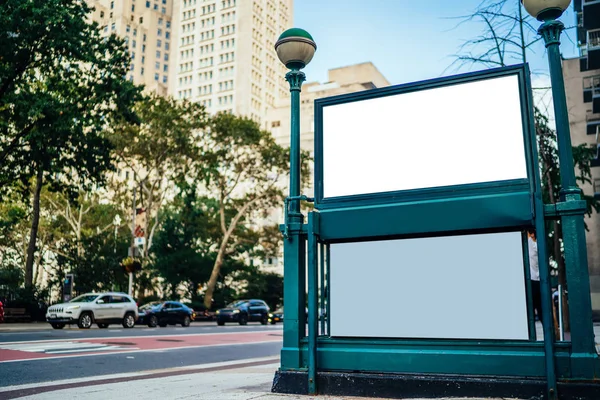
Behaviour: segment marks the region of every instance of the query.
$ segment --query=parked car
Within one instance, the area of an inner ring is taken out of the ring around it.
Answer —
[[[89,329],[93,323],[97,324],[98,328],[106,328],[111,324],[121,324],[125,328],[133,328],[138,317],[138,310],[135,301],[128,294],[113,292],[106,293],[87,293],[79,296],[66,303],[55,304],[49,307],[46,314],[46,319],[54,329],[62,329],[67,324],[76,324],[82,329]]]
[[[221,326],[228,322],[237,322],[241,325],[245,325],[249,322],[256,321],[264,325],[268,323],[269,306],[262,300],[250,299],[252,300],[241,300],[231,303],[225,308],[217,310],[216,313],[217,324]]]
[[[279,322],[283,322],[284,315],[283,310],[284,309],[280,309],[268,314],[269,318],[269,323],[273,324],[274,325]]]
[[[139,314],[138,323],[151,327],[173,325],[180,324],[184,327],[190,326],[190,322],[194,320],[196,315],[193,309],[179,302],[171,301],[165,301],[163,302],[152,302],[144,305],[139,308]]]

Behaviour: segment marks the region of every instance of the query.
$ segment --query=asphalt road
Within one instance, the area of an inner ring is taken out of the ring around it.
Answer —
[[[232,325],[221,327],[207,323],[196,323],[189,328],[173,327],[162,328],[108,329],[80,330],[76,328],[60,330],[45,329],[12,331],[0,333],[0,387],[115,374],[153,371],[204,364],[264,357],[277,357],[282,347],[282,326],[264,326],[252,324],[245,326]]]

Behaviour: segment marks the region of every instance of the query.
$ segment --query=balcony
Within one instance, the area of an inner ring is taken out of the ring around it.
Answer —
[[[600,135],[600,120],[588,120],[586,123],[586,134],[589,135],[594,135],[598,138]]]
[[[596,29],[594,30],[589,30],[587,33],[587,48],[588,70],[600,69],[600,29]]]
[[[588,30],[599,29],[600,27],[600,0],[588,0],[583,2],[583,27]]]
[[[594,75],[596,76],[583,77],[583,103],[592,103],[594,95],[594,92],[600,89],[600,75]]]

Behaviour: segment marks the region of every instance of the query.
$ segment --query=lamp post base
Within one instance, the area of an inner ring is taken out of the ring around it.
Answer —
[[[368,397],[394,399],[419,398],[449,398],[453,397],[468,398],[504,398],[527,399],[546,399],[545,395],[547,388],[545,380],[535,379],[518,379],[477,376],[402,374],[384,374],[349,372],[320,372],[317,376],[317,385],[320,395]],[[285,394],[308,395],[308,377],[305,371],[280,371],[276,371],[271,392]],[[596,400],[600,398],[600,382],[558,382],[558,392],[561,400]]]

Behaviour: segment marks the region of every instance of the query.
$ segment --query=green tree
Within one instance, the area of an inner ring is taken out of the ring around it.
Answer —
[[[257,123],[250,119],[225,113],[220,113],[211,118],[203,138],[203,152],[196,166],[199,178],[207,189],[218,201],[218,210],[220,233],[219,246],[205,294],[204,301],[206,307],[210,307],[214,291],[229,248],[239,244],[235,234],[238,225],[244,222],[248,225],[250,215],[266,216],[274,207],[280,207],[283,203],[285,183],[283,179],[288,172],[289,151],[276,144],[269,133],[261,130]],[[302,159],[304,176],[308,176],[307,172],[309,159],[305,155]]]
[[[254,268],[244,274],[243,276],[247,282],[247,285],[239,298],[256,298],[264,300],[269,306],[271,310],[276,310],[283,302],[283,276],[277,273],[271,272],[264,272],[257,268]]]
[[[33,282],[33,269],[40,215],[40,197],[43,185],[47,184],[54,191],[69,192],[81,186],[88,187],[95,182],[102,181],[103,172],[111,167],[110,144],[103,135],[107,119],[116,112],[131,118],[130,106],[139,91],[124,78],[129,69],[130,59],[123,42],[112,35],[103,39],[97,24],[87,22],[91,8],[85,2],[77,0],[7,0],[0,4],[0,135],[0,189],[18,180],[25,187],[34,179],[31,226],[25,269],[25,284],[30,287]]]
[[[206,125],[206,113],[204,107],[196,103],[182,102],[156,95],[149,95],[134,106],[141,123],[132,123],[122,118],[115,121],[111,129],[111,141],[114,145],[117,157],[117,168],[133,171],[133,178],[136,189],[136,206],[144,209],[146,213],[146,224],[143,228],[145,241],[143,256],[147,257],[153,245],[154,235],[160,224],[161,209],[165,205],[167,194],[176,192],[176,182],[188,172],[189,166],[200,150],[198,144],[201,131]],[[121,200],[131,205],[132,187],[119,180],[117,176],[111,186],[120,194]]]

